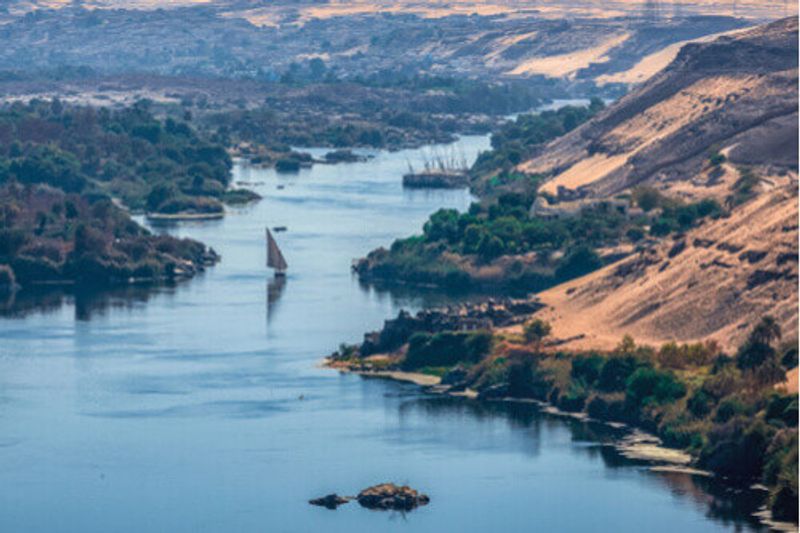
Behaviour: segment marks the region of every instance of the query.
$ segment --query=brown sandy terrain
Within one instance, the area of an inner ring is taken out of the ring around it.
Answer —
[[[630,69],[610,74],[601,75],[596,78],[596,82],[601,86],[611,83],[638,84],[646,81],[669,65],[677,56],[681,48],[687,44],[709,42],[726,35],[731,36],[747,30],[738,29],[727,32],[722,32],[694,39],[677,42],[644,57]]]
[[[764,191],[757,198],[734,210],[731,216],[710,222],[674,240],[643,251],[628,259],[542,293],[540,300],[549,307],[538,315],[552,323],[555,337],[562,339],[584,336],[568,345],[583,348],[612,348],[627,333],[639,341],[655,345],[674,340],[682,342],[713,338],[729,351],[739,345],[760,317],[769,313],[777,319],[789,339],[797,333],[798,233],[797,175],[773,179],[781,184]]]
[[[640,183],[653,184],[673,196],[695,199],[713,197],[721,202],[730,195],[745,166],[759,178],[754,197],[731,210],[730,214],[658,244],[642,247],[636,254],[593,273],[539,294],[546,308],[536,314],[553,324],[553,336],[574,349],[611,349],[627,334],[640,342],[657,346],[668,341],[689,342],[714,338],[725,350],[734,351],[764,314],[776,317],[788,341],[798,337],[798,210],[797,19],[788,19],[705,43],[695,43],[683,48],[671,65],[648,82],[575,131],[551,143],[519,169],[552,176],[544,189],[556,194],[559,184],[591,197],[604,197],[626,191]],[[708,162],[711,151],[720,151],[728,160],[716,167]],[[790,374],[784,387],[791,392],[797,391],[797,372]]]
[[[554,194],[560,185],[593,197],[613,195],[644,182],[669,188],[703,172],[710,152],[718,150],[728,153],[734,165],[780,165],[797,168],[797,18],[792,18],[706,43],[695,43],[685,46],[670,66],[591,121],[539,150],[538,154],[518,167],[521,172],[551,176],[543,189]]]
[[[619,34],[606,39],[596,46],[565,54],[531,58],[521,63],[508,73],[515,76],[541,74],[551,77],[569,77],[574,75],[578,70],[583,69],[594,63],[603,63],[609,61],[608,51],[624,43],[629,38],[629,34]]]

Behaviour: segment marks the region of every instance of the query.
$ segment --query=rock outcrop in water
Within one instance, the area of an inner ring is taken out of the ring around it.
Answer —
[[[310,505],[322,506],[334,510],[340,505],[348,503],[352,498],[340,496],[336,493],[332,493],[322,497],[309,500]]]
[[[417,491],[407,486],[399,486],[392,483],[386,483],[364,489],[358,494],[357,499],[360,505],[365,508],[381,510],[391,510],[408,511],[420,506],[427,505],[430,500],[428,496]]]
[[[351,500],[356,499],[362,507],[375,510],[386,510],[409,511],[429,503],[429,497],[407,486],[399,486],[392,483],[384,483],[363,489],[356,497],[343,496],[333,493],[322,497],[309,500],[310,505],[322,506],[333,510],[339,506],[347,503]]]

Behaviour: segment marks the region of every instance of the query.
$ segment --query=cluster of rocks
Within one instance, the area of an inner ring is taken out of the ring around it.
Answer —
[[[543,305],[535,297],[523,299],[503,298],[491,298],[475,303],[468,303],[424,310],[412,315],[407,311],[401,311],[395,319],[386,320],[381,330],[365,334],[364,339],[359,350],[361,356],[392,351],[406,343],[415,332],[433,333],[445,331],[470,331],[510,326],[524,322],[529,315],[541,309]]]
[[[410,511],[420,506],[427,505],[430,501],[429,497],[407,486],[399,486],[392,483],[384,483],[364,489],[356,497],[340,496],[334,493],[308,501],[311,505],[323,506],[329,509],[335,509],[340,505],[345,504],[354,499],[358,501],[361,506],[369,509],[382,510]]]

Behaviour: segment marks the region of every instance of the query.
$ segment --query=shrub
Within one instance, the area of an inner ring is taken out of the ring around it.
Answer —
[[[731,396],[732,397],[727,397],[720,402],[715,413],[714,420],[719,423],[725,423],[737,416],[748,414],[750,410],[747,404],[737,397]]]
[[[719,166],[723,164],[726,160],[726,156],[718,152],[713,152],[709,157],[709,161],[710,165],[715,166]]]
[[[651,187],[641,186],[634,189],[632,196],[637,205],[646,212],[651,210],[661,205],[663,199],[661,193],[657,190]]]
[[[259,200],[262,198],[259,194],[247,189],[238,189],[233,189],[225,192],[223,196],[223,202],[234,205],[237,204],[244,204]]]
[[[686,387],[672,372],[658,370],[651,368],[638,368],[627,381],[626,396],[626,401],[635,406],[642,406],[648,404],[658,404],[671,403],[686,395]]]
[[[509,396],[519,398],[535,398],[542,399],[546,397],[547,393],[550,388],[550,384],[545,375],[535,362],[532,357],[527,357],[509,365],[507,379]]]
[[[796,522],[798,518],[798,437],[796,432],[780,431],[772,440],[766,452],[767,457],[764,465],[763,482],[774,486],[769,496],[769,505],[774,517],[779,520]]]
[[[570,385],[565,394],[559,396],[557,405],[561,409],[568,412],[579,412],[584,408],[588,395],[585,387],[579,383],[573,382]]]
[[[459,362],[477,362],[490,351],[491,339],[491,334],[487,332],[446,332],[431,334],[418,332],[411,336],[407,353],[402,366],[406,369],[415,369],[426,366],[437,367],[451,366]]]
[[[524,331],[524,335],[527,342],[531,343],[536,342],[536,343],[540,342],[551,333],[551,325],[546,321],[539,319],[534,319],[525,324]]]
[[[761,421],[752,422],[744,417],[735,417],[726,423],[715,427],[709,432],[708,442],[700,452],[699,463],[701,467],[707,468],[717,473],[728,477],[752,480],[761,477],[766,451],[774,431]]]
[[[691,397],[687,400],[687,408],[692,415],[697,418],[703,418],[710,413],[714,405],[714,399],[708,392],[701,388],[695,391]]]
[[[594,354],[592,355],[578,355],[572,359],[571,368],[571,375],[573,379],[581,381],[590,387],[594,385],[599,378],[605,359],[599,355]]]
[[[777,422],[790,427],[797,427],[798,421],[798,399],[796,395],[789,395],[773,394],[769,399],[765,413],[765,419],[769,422],[773,423]]]
[[[598,420],[621,421],[628,421],[630,418],[628,414],[628,410],[624,399],[621,395],[607,396],[602,396],[598,395],[593,398],[587,407],[587,413],[593,418]]]
[[[596,251],[590,247],[584,245],[580,245],[568,253],[557,267],[555,275],[558,280],[564,281],[585,275],[601,267],[603,263]]]
[[[641,366],[649,366],[649,364],[638,359],[632,355],[625,355],[623,356],[614,356],[607,359],[601,370],[597,386],[600,390],[608,392],[621,391],[625,390],[628,378]]]

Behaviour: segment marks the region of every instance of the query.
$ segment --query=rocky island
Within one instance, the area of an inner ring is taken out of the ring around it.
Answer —
[[[335,509],[339,506],[347,503],[352,500],[356,500],[363,508],[386,511],[387,510],[407,512],[421,506],[427,505],[430,501],[429,497],[407,486],[401,486],[391,483],[385,483],[367,488],[361,491],[354,497],[345,497],[333,494],[310,500],[311,505],[323,506],[329,509]]]

